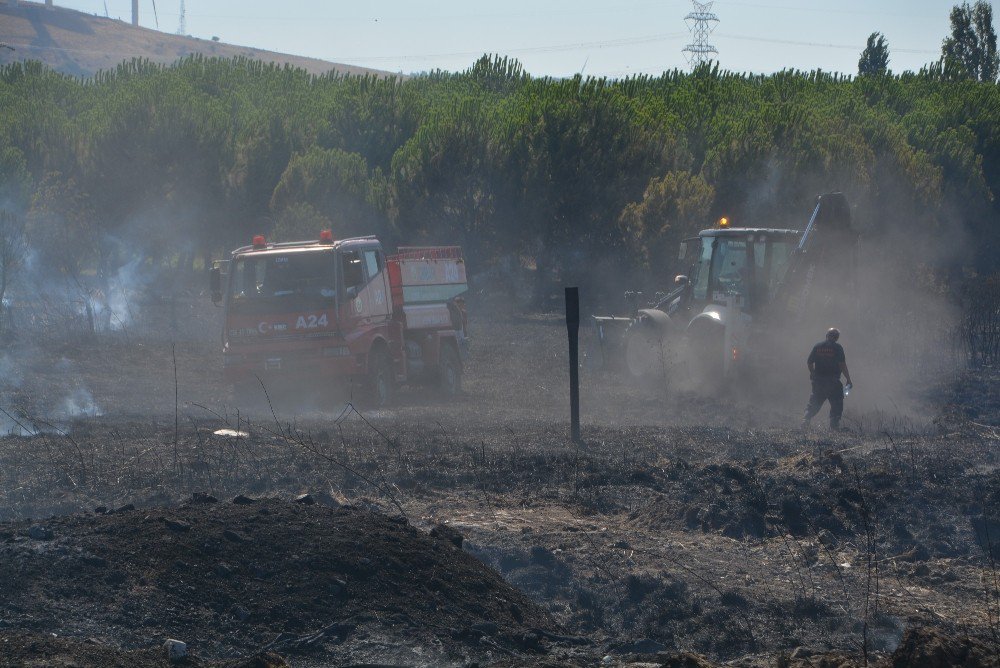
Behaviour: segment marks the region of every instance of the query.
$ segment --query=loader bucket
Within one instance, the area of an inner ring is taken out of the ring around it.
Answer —
[[[851,231],[852,221],[849,203],[842,193],[837,192],[820,195],[817,199],[818,210],[816,217],[816,224],[830,230]]]
[[[793,332],[821,331],[835,323],[847,326],[857,319],[857,262],[859,235],[853,228],[849,203],[841,193],[831,193],[819,196],[812,215],[789,262],[789,266],[773,300],[774,306],[772,315],[784,330],[783,340],[788,341]]]

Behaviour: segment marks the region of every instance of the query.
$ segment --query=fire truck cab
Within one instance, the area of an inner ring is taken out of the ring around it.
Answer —
[[[224,308],[223,348],[224,374],[238,398],[263,386],[301,386],[303,382],[335,380],[364,387],[367,400],[379,407],[390,403],[396,384],[421,380],[436,382],[447,397],[460,393],[466,320],[462,295],[467,289],[464,261],[459,247],[400,248],[397,254],[388,256],[375,236],[335,240],[328,229],[316,241],[268,243],[263,236],[255,236],[252,244],[232,251],[230,260],[213,267],[211,278],[213,300]]]

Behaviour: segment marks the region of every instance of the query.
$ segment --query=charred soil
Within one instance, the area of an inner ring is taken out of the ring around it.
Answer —
[[[1000,605],[996,561],[1000,531],[1000,414],[996,376],[979,370],[951,383],[939,405],[923,402],[921,412],[888,413],[852,393],[842,432],[793,430],[808,384],[765,404],[744,388],[709,400],[668,387],[638,388],[626,379],[583,365],[584,444],[568,442],[565,329],[557,316],[491,319],[476,319],[461,396],[451,402],[421,388],[402,388],[390,410],[311,408],[262,395],[250,405],[236,405],[222,382],[217,349],[208,341],[140,341],[122,335],[57,344],[58,366],[23,341],[13,351],[20,382],[4,389],[4,408],[30,429],[0,440],[0,590],[0,637],[22,657],[71,656],[82,665],[105,652],[124,665],[157,665],[165,638],[180,637],[202,661],[249,660],[262,651],[276,652],[293,665],[492,663],[499,665],[591,665],[595,662],[701,666],[727,661],[738,665],[998,665]],[[97,409],[86,415],[51,412],[83,387]],[[304,492],[317,504],[292,503]],[[232,504],[241,493],[257,503]]]
[[[375,644],[383,651],[392,647],[404,659],[409,648],[420,648],[422,659],[446,662],[522,649],[541,650],[540,634],[552,634],[557,627],[549,615],[448,538],[436,538],[410,527],[405,520],[350,507],[330,508],[313,503],[237,498],[235,502],[213,502],[209,495],[199,495],[193,503],[153,512],[127,509],[112,512],[52,518],[41,523],[19,522],[4,524],[0,549],[0,588],[6,593],[0,615],[7,627],[74,637],[106,637],[126,646],[141,647],[151,638],[180,638],[213,656],[234,656],[266,650],[325,655],[329,661],[349,664]]]

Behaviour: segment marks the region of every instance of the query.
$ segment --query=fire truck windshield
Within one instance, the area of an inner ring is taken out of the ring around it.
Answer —
[[[269,302],[280,302],[297,301],[332,300],[336,293],[334,266],[334,255],[332,251],[290,253],[283,255],[274,254],[240,257],[234,261],[230,282],[231,305]]]

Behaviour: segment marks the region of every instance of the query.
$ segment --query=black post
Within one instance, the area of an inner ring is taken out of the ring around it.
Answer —
[[[571,420],[571,437],[574,443],[581,441],[580,430],[579,399],[579,381],[578,338],[580,318],[579,313],[579,300],[578,287],[566,287],[565,292],[566,316],[569,344],[570,386]]]

